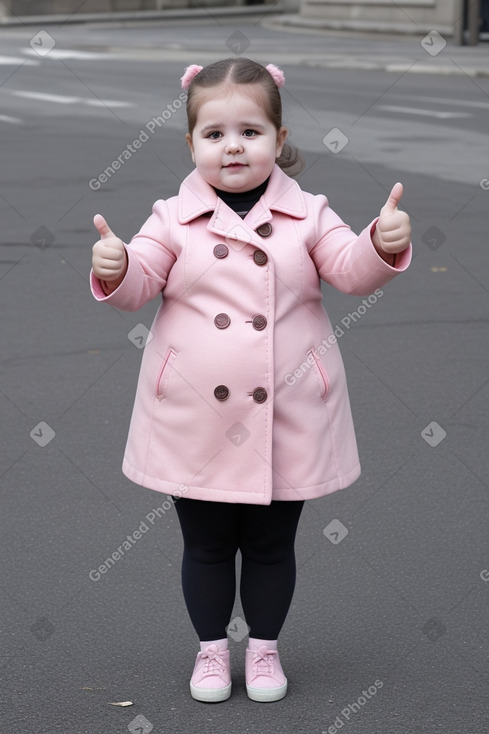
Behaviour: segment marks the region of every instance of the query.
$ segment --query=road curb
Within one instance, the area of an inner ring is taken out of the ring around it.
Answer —
[[[433,30],[433,26],[427,24],[414,26],[414,22],[396,23],[363,20],[337,19],[328,19],[303,16],[299,13],[283,13],[276,22],[277,26],[301,28],[308,30],[312,30],[361,34],[366,34],[380,38],[387,36],[400,37],[412,37],[423,36]],[[448,25],[437,25],[436,30],[445,37],[453,37],[453,28]]]
[[[414,60],[402,62],[397,61],[387,62],[353,61],[350,59],[336,59],[333,61],[325,61],[315,60],[303,62],[306,66],[331,70],[337,69],[342,70],[365,71],[381,71],[393,73],[406,73],[413,74],[455,76],[466,76],[471,78],[484,77],[489,77],[489,68],[481,68],[471,67],[463,68],[452,65],[445,65],[434,67],[424,64],[417,64]]]
[[[244,17],[253,16],[263,18],[272,14],[280,14],[284,12],[276,3],[250,6],[237,6],[229,7],[225,6],[197,8],[173,9],[158,11],[121,11],[65,15],[61,14],[53,15],[10,16],[0,18],[0,27],[39,25],[60,25],[82,23],[110,23],[159,20],[189,20],[203,18]]]
[[[422,33],[373,33],[370,28],[354,31],[345,28],[340,30],[330,28],[325,24],[302,18],[297,14],[286,13],[280,5],[264,4],[251,6],[213,7],[182,9],[169,9],[161,11],[142,11],[80,14],[68,16],[64,15],[46,15],[0,18],[0,30],[12,27],[36,27],[77,24],[112,25],[153,21],[189,21],[203,19],[257,19],[262,27],[285,32],[314,32],[326,35],[331,34],[349,39],[353,36],[372,39],[372,43],[385,40],[388,36],[393,41],[419,37]],[[474,56],[478,53],[473,47],[452,46],[453,52],[450,57],[448,48],[443,57],[449,61],[433,59],[432,63],[427,63],[425,59],[420,60],[414,56],[385,54],[384,58],[371,54],[363,56],[355,54],[354,49],[313,59],[304,58],[294,59],[286,56],[288,63],[295,65],[332,70],[383,71],[393,73],[444,75],[465,75],[471,78],[489,78],[489,54],[480,61]],[[480,48],[479,53],[484,56],[486,49]]]

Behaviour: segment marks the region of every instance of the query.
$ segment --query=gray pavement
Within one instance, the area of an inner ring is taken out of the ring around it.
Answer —
[[[0,127],[2,138],[0,185],[0,308],[2,313],[0,491],[0,611],[0,730],[21,734],[157,732],[182,734],[272,731],[303,734],[479,734],[487,730],[489,559],[487,538],[489,467],[487,452],[488,378],[488,299],[487,236],[489,80],[466,73],[440,74],[440,59],[486,58],[487,48],[461,49],[448,45],[432,57],[417,39],[394,39],[277,29],[258,20],[198,22],[63,25],[0,28]],[[190,698],[187,686],[198,644],[183,603],[179,574],[182,543],[174,510],[160,494],[135,486],[121,475],[120,467],[141,355],[139,335],[151,325],[157,303],[129,315],[95,303],[88,289],[93,215],[100,210],[120,236],[128,239],[147,217],[153,200],[173,195],[190,167],[181,111],[151,133],[147,127],[178,95],[183,66],[210,60],[239,52],[283,65],[287,79],[284,94],[286,122],[307,163],[299,181],[305,190],[327,193],[334,209],[358,231],[374,217],[395,179],[405,183],[404,208],[412,214],[415,257],[409,271],[386,287],[376,303],[364,313],[360,300],[324,287],[324,302],[333,323],[344,332],[339,341],[347,371],[363,471],[353,487],[306,504],[297,539],[298,588],[279,643],[291,690],[281,703],[262,705],[249,701],[244,693],[242,610],[237,598],[230,635],[234,684],[232,699],[220,705],[199,704]],[[150,139],[103,183],[100,175],[144,129]],[[388,71],[359,65],[369,59],[394,57],[397,48],[409,67]],[[109,567],[105,563],[125,540],[130,548]],[[410,63],[431,64],[431,73],[415,73]]]
[[[412,73],[461,74],[476,76],[489,76],[489,39],[482,40],[475,46],[457,45],[451,36],[436,29],[420,28],[412,33],[376,32],[366,24],[363,31],[333,30],[317,19],[305,18],[298,13],[284,12],[277,3],[269,6],[253,6],[211,7],[105,13],[85,13],[32,16],[14,16],[4,19],[0,27],[37,29],[75,25],[91,29],[106,27],[135,27],[146,28],[160,25],[165,27],[185,23],[220,25],[234,23],[237,27],[249,25],[267,27],[284,33],[284,59],[296,63],[310,64],[324,68],[343,68],[392,71],[408,70]],[[232,52],[241,53],[249,40],[244,32],[239,31],[237,37],[231,40]],[[297,48],[289,49],[287,32],[298,34],[306,41]],[[322,40],[317,51],[311,55],[311,46],[318,46],[310,36],[319,36]],[[157,55],[158,49],[152,49]]]

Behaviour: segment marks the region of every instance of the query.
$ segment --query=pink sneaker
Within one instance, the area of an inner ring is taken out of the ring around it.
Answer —
[[[190,683],[190,689],[192,697],[196,700],[206,702],[219,702],[230,698],[231,692],[230,655],[228,649],[224,650],[220,648],[215,644],[209,644],[204,651],[200,651],[197,656],[193,673]]]
[[[248,696],[251,700],[263,702],[269,702],[279,700],[285,696],[287,691],[287,681],[282,668],[277,650],[268,649],[267,645],[261,645],[254,649],[247,648],[246,653],[246,661],[245,665],[246,673],[246,688]]]

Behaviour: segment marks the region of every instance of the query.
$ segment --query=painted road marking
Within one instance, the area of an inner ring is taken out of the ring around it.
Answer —
[[[104,100],[94,98],[96,99],[82,99],[81,101],[86,104],[91,106],[102,107],[112,107],[116,108],[127,107],[133,107],[134,105],[128,102],[123,101],[111,100]]]
[[[40,101],[52,102],[62,104],[72,104],[78,101],[79,98],[75,97],[64,96],[58,95],[27,91],[13,90],[12,93],[15,96],[23,98],[32,99]]]
[[[449,106],[460,106],[470,108],[470,107],[484,109],[489,109],[489,102],[485,102],[469,100],[444,98],[445,97],[432,97],[420,95],[409,95],[409,100],[412,101],[424,102],[425,101],[432,104],[443,104]],[[394,94],[390,96],[402,98],[406,101],[406,95]]]
[[[439,111],[424,109],[407,107],[392,105],[378,105],[377,109],[388,111],[436,118],[437,119],[449,119],[473,117],[472,113],[463,112]]]
[[[134,106],[133,104],[125,101],[115,100],[106,100],[60,95],[30,91],[12,90],[11,93],[15,96],[23,98],[59,104],[72,104],[79,103],[92,106],[109,107],[130,107]]]
[[[0,55],[0,65],[20,65],[39,66],[41,62],[37,61],[24,59],[26,58],[16,57],[4,56]]]
[[[108,53],[98,53],[67,49],[61,49],[53,48],[44,55],[52,59],[63,60],[69,59],[84,60],[95,60],[115,58],[120,58],[120,56]],[[29,48],[18,49],[23,53],[30,56],[38,56],[39,54],[36,50]]]
[[[23,121],[21,119],[5,115],[0,115],[0,122],[4,122],[12,124],[22,124]]]

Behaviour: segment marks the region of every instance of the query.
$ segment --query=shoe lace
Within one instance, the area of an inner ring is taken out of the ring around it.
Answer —
[[[261,645],[258,649],[254,651],[252,661],[254,673],[260,673],[273,674],[274,670],[274,657],[278,654],[278,650],[269,650],[266,645]]]
[[[204,675],[211,674],[211,675],[225,672],[226,666],[221,654],[222,651],[215,645],[210,645],[201,653],[201,659],[205,659],[204,671]]]

